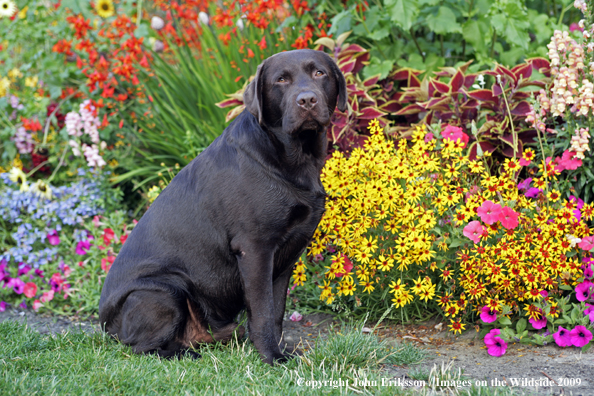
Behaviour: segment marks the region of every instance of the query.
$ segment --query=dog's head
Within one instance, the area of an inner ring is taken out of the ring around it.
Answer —
[[[323,131],[325,127],[329,125],[332,114],[337,106],[340,111],[345,111],[347,104],[346,79],[331,57],[320,51],[305,49],[279,53],[268,58],[258,67],[256,76],[246,89],[244,96],[244,101],[247,110],[255,116],[261,125],[276,130],[280,130],[288,135],[292,135],[305,131]]]

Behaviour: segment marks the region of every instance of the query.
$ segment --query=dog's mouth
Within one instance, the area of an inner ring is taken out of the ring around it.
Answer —
[[[322,129],[320,123],[317,121],[313,119],[306,119],[301,125],[299,129],[301,131],[317,131]]]

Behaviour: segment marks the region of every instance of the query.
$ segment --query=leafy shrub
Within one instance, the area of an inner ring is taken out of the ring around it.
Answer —
[[[336,151],[323,169],[322,178],[328,196],[325,214],[315,234],[309,253],[312,258],[322,254],[323,264],[306,264],[301,261],[294,272],[294,283],[304,284],[308,272],[317,271],[324,274],[320,282],[320,299],[335,306],[355,310],[361,305],[378,313],[393,305],[402,320],[420,316],[421,312],[438,312],[451,319],[452,331],[462,331],[465,321],[470,320],[485,307],[501,313],[539,318],[542,312],[555,318],[559,313],[558,302],[566,289],[572,289],[583,275],[581,257],[588,257],[592,232],[584,222],[594,217],[594,208],[588,204],[578,206],[578,199],[563,200],[557,188],[558,171],[543,163],[535,165],[537,177],[515,184],[521,166],[516,159],[507,159],[499,176],[490,175],[483,158],[471,160],[461,154],[469,138],[457,127],[447,127],[441,134],[446,137],[439,141],[422,126],[412,135],[412,147],[405,139],[395,143],[385,140],[377,121],[369,125],[372,135],[363,149],[354,149],[349,158]],[[523,157],[529,165],[534,153],[527,149]],[[579,249],[571,238],[581,238]]]

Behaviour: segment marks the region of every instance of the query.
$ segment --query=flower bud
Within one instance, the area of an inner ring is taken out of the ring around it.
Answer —
[[[161,30],[164,26],[164,22],[163,19],[157,16],[153,16],[151,20],[151,28],[157,31]]]
[[[208,14],[202,11],[200,13],[199,11],[198,21],[203,24],[205,25],[209,25],[209,18]]]

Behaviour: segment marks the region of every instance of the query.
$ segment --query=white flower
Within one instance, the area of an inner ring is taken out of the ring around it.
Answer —
[[[79,114],[75,112],[69,112],[66,116],[65,121],[66,129],[69,135],[76,136],[82,136],[83,132],[82,133],[83,124],[81,118]]]
[[[20,184],[20,191],[28,191],[29,189],[27,182],[27,179],[25,174],[21,169],[14,167],[10,170],[9,175],[9,179],[14,182],[18,184]]]
[[[83,151],[86,158],[87,162],[90,167],[102,167],[106,165],[106,163],[101,156],[98,149],[97,144],[90,145],[92,146],[87,145],[83,145]]]
[[[12,17],[17,10],[17,8],[15,4],[12,0],[0,0],[0,18],[3,17]]]
[[[302,320],[303,316],[299,313],[296,311],[295,311],[291,314],[290,319],[290,320],[295,322],[300,321]]]
[[[570,234],[566,234],[566,237],[568,241],[569,241],[572,248],[574,247],[582,241],[581,239],[574,236]]]
[[[78,142],[77,142],[73,140],[69,140],[68,143],[71,146],[73,154],[76,156],[81,156],[80,146],[79,146]]]
[[[52,197],[52,191],[50,185],[41,180],[37,180],[31,187],[30,191],[38,195],[47,199],[51,199]]]
[[[163,19],[157,16],[153,16],[151,20],[151,28],[158,31],[162,29],[164,27],[164,23]]]
[[[244,28],[244,21],[243,23],[242,19],[238,19],[238,20],[236,24],[236,25],[239,29],[241,32]]]
[[[200,13],[199,11],[198,21],[203,24],[205,25],[209,25],[209,18],[208,14],[202,11]]]

